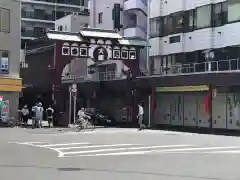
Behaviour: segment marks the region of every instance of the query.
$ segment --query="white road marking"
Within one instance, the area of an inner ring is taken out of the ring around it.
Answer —
[[[62,146],[75,145],[86,145],[90,143],[84,142],[82,143],[72,143],[58,144],[52,144],[42,145],[39,146],[43,147],[51,147]]]
[[[32,144],[47,144],[44,142],[22,142],[17,141],[13,142],[8,142],[8,143],[21,144],[27,144],[25,145]]]
[[[239,154],[240,152],[240,150],[229,150],[227,151],[219,151],[207,152],[205,153],[214,154],[226,154],[224,153],[231,154]]]
[[[190,148],[175,149],[161,150],[153,150],[150,152],[177,152],[181,151],[179,152],[184,151],[196,151],[209,150],[224,149],[236,149],[240,148],[240,146],[222,146],[220,147],[206,147]]]
[[[133,150],[148,149],[164,148],[173,147],[179,147],[194,146],[192,145],[165,145],[163,146],[150,146],[138,147],[122,148],[106,149],[90,150],[82,151],[68,152],[64,152],[63,151],[64,155],[77,154],[95,153],[102,152],[117,151],[122,151]],[[150,149],[149,151],[151,151]]]
[[[240,149],[239,151],[233,151],[229,150],[225,151],[219,151],[201,152],[190,152],[193,151],[212,150],[221,149],[235,149],[240,148],[240,146],[233,146],[231,147],[210,147],[192,148],[172,149],[162,150],[154,150],[140,151],[122,152],[113,152],[105,153],[93,154],[81,153],[77,153],[73,156],[71,156],[71,153],[64,153],[64,157],[84,156],[109,156],[126,155],[138,155],[154,153],[165,153],[186,154],[190,153],[199,154],[222,153],[226,153],[228,152],[233,153],[235,152],[240,153]],[[105,152],[103,151],[96,151],[99,152]],[[90,153],[89,150],[88,152]],[[133,149],[132,147],[131,149]],[[135,147],[134,149],[136,149]],[[65,156],[66,155],[68,156]]]
[[[135,146],[139,144],[106,144],[108,145],[104,144],[106,145],[97,145],[83,146],[66,147],[60,148],[55,148],[59,150],[65,150],[76,149],[80,149],[95,148],[108,147],[112,147],[127,146],[132,146],[136,145]]]

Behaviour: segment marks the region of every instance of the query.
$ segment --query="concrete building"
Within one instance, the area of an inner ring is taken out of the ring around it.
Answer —
[[[20,23],[21,19],[20,5],[20,1],[10,0],[0,0],[0,14],[1,18],[0,27],[0,40],[1,38],[0,45],[0,96],[2,96],[4,101],[8,104],[10,108],[5,108],[2,112],[2,116],[6,115],[9,113],[9,116],[17,116],[18,103],[19,93],[22,88],[22,82],[19,77],[19,73],[20,51],[21,43],[20,36],[21,38]]]
[[[104,2],[97,0],[90,0],[90,28],[107,29],[114,29],[114,25],[115,21],[113,20],[114,16],[113,12],[114,4],[119,4],[121,9],[120,10],[120,25],[123,27],[119,31],[120,35],[130,38],[136,38],[147,39],[147,14],[148,10],[147,6],[148,0],[109,0]],[[140,67],[144,72],[147,66],[146,63],[147,55],[146,50],[142,50],[140,58]]]
[[[55,21],[55,29],[56,31],[65,32],[79,32],[81,28],[90,26],[89,25],[89,15],[87,14],[78,15],[70,14]]]
[[[217,129],[230,129],[240,130],[239,121],[240,112],[239,99],[239,80],[240,36],[239,32],[240,24],[240,0],[151,0],[150,9],[150,43],[151,47],[150,52],[154,77],[161,79],[161,83],[155,84],[157,95],[156,117],[154,123],[162,125],[169,125],[195,127],[201,127]],[[182,87],[170,87],[170,86],[180,86]],[[202,85],[194,87],[192,85]],[[168,87],[162,87],[167,85]]]
[[[22,39],[32,39],[36,37],[44,36],[46,31],[55,29],[54,28],[54,26],[55,20],[59,19],[67,15],[72,14],[78,15],[79,14],[87,14],[89,10],[88,9],[88,0],[22,0],[22,5],[21,15],[22,13],[21,25]]]

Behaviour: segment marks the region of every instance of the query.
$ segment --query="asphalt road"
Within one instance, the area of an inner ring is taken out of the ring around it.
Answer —
[[[174,132],[145,130],[140,132],[135,129],[98,129],[94,131],[88,131],[76,133],[69,132],[68,130],[59,131],[58,129],[33,129],[11,128],[0,128],[0,180],[77,180],[81,179],[94,180],[113,180],[181,180],[240,180],[240,138],[210,135],[200,135],[188,133],[178,133]]]

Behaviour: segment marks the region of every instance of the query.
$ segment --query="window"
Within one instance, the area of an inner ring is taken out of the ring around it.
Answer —
[[[173,13],[171,16],[171,27],[172,25],[171,29],[170,33],[171,33],[173,34],[182,32],[183,26],[183,14],[184,16],[183,12],[176,12],[178,13]]]
[[[45,35],[46,29],[42,27],[34,27],[34,37],[43,37]]]
[[[98,24],[104,23],[103,22],[103,13],[99,13],[98,16]]]
[[[0,71],[3,72],[8,72],[9,70],[9,52],[7,51],[0,51],[1,64],[0,68],[1,66]]]
[[[222,13],[222,7],[221,3],[217,3],[219,4],[215,4],[213,10],[214,10],[213,15],[213,25],[216,26],[221,26],[222,24],[222,19],[221,14],[222,16],[221,11]]]
[[[197,29],[210,27],[211,25],[211,5],[205,5],[207,6],[203,6],[196,9],[195,25],[195,26]]]
[[[58,31],[63,31],[63,26],[61,25],[58,26]]]
[[[189,32],[194,30],[194,26],[195,14],[195,9],[187,11],[184,12],[184,24],[183,22],[184,26],[184,31],[182,32]]]
[[[10,31],[10,11],[9,9],[1,8],[0,9],[0,18],[1,22],[0,24],[1,32],[4,32],[9,33]]]
[[[188,26],[191,31],[194,30],[194,26],[195,14],[195,10],[191,10],[190,12],[189,10],[189,17],[188,15],[189,19]]]
[[[161,37],[163,35],[162,32],[162,26],[163,24],[162,19],[161,17],[158,17],[150,19],[150,37],[154,38],[155,37]]]
[[[223,3],[218,3],[213,6],[213,26],[216,27],[224,25],[226,22],[227,24],[227,10],[228,12],[227,6],[227,2],[221,2]]]
[[[169,42],[170,44],[175,43],[176,43],[180,42],[181,38],[179,34],[178,36],[175,36],[169,37]]]
[[[230,22],[239,21],[240,19],[240,9],[239,11],[240,7],[240,0],[228,0],[228,22]]]
[[[166,15],[163,19],[163,36],[169,35],[168,34],[168,19]]]

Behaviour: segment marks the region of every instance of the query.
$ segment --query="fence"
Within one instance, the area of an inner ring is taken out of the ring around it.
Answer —
[[[172,75],[191,74],[210,73],[216,73],[229,72],[233,72],[240,71],[240,64],[239,59],[227,59],[229,60],[210,61],[203,62],[199,63],[195,63],[183,64],[177,63],[176,65],[170,66],[162,66],[158,67],[153,70],[153,75],[159,75],[163,76]]]

